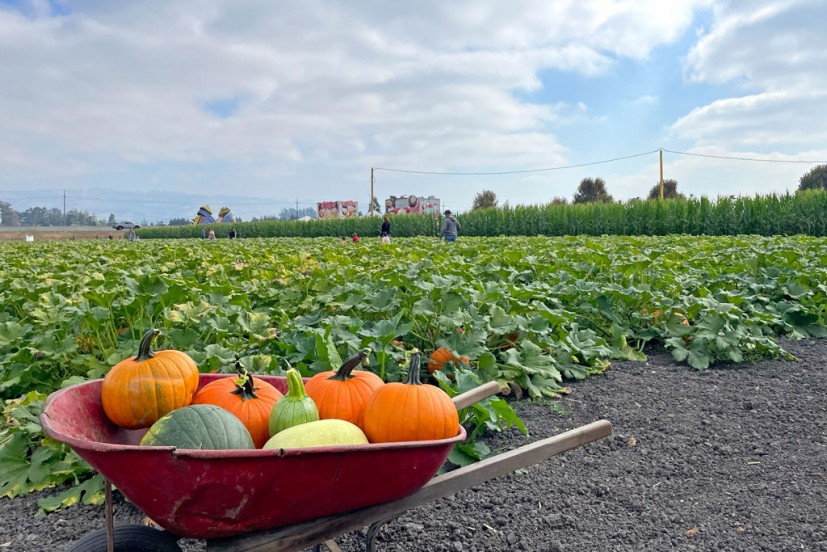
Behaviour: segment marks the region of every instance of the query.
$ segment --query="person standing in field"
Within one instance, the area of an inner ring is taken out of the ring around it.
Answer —
[[[387,216],[383,216],[383,222],[381,228],[380,235],[382,243],[390,243],[390,233],[391,233],[389,220]]]
[[[461,228],[459,223],[450,210],[445,210],[444,214],[445,216],[439,235],[440,237],[444,237],[445,242],[455,242],[458,234]]]

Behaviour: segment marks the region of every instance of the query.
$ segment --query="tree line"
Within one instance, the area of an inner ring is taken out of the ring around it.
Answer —
[[[104,221],[98,219],[91,213],[74,209],[65,212],[58,208],[32,207],[21,212],[14,209],[10,203],[0,200],[0,225],[5,226],[56,226],[73,225],[88,226],[105,225]]]

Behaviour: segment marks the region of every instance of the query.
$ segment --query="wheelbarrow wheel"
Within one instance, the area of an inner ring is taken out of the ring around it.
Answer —
[[[114,552],[182,552],[177,542],[177,538],[167,532],[141,525],[131,524],[127,525],[117,525],[114,529]],[[107,552],[107,534],[106,529],[100,529],[95,531],[88,533],[72,545],[66,552]]]

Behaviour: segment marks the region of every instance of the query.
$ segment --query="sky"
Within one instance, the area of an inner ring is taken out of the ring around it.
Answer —
[[[152,222],[195,215],[199,205],[228,206],[242,219],[277,214],[284,208],[314,206],[318,201],[355,200],[367,211],[374,167],[374,194],[381,203],[391,195],[435,196],[457,213],[470,209],[475,194],[491,189],[501,204],[542,204],[560,196],[571,199],[583,177],[602,178],[616,200],[645,197],[659,179],[659,150],[663,149],[663,177],[678,180],[678,191],[694,197],[794,192],[802,175],[827,159],[827,0],[565,0],[388,2],[371,0],[285,2],[281,0],[129,0],[0,0],[0,198],[19,210],[41,205],[75,208],[106,216]],[[510,173],[506,174],[427,174],[423,173]]]

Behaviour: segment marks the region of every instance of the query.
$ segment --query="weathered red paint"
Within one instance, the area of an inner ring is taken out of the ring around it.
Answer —
[[[131,501],[165,529],[183,537],[207,539],[282,526],[397,499],[412,493],[429,481],[443,464],[455,443],[465,440],[466,432],[461,426],[456,437],[446,440],[359,445],[291,450],[186,450],[169,447],[146,447],[137,445],[146,430],[128,430],[117,427],[106,418],[101,405],[101,380],[94,380],[60,390],[49,396],[41,416],[42,427],[49,436],[67,444],[111,482]],[[281,390],[286,393],[285,377],[259,376]],[[201,386],[221,376],[216,374],[201,374]]]

